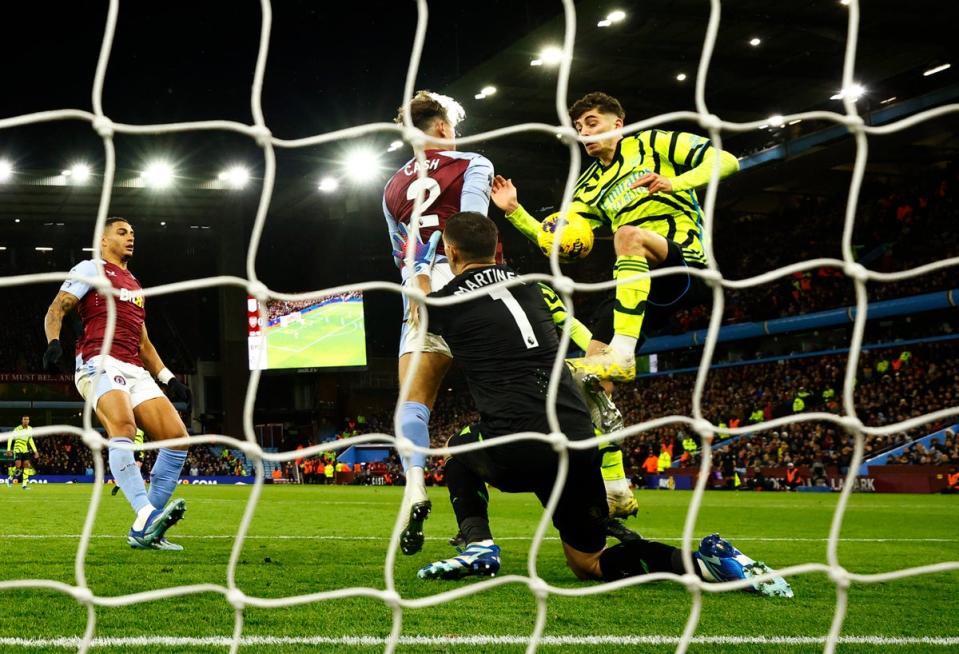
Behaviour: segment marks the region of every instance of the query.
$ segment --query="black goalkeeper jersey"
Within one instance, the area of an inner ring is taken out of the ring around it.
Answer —
[[[441,307],[429,306],[429,331],[444,337],[454,357],[466,374],[474,401],[481,416],[485,435],[495,436],[523,431],[550,432],[546,417],[546,401],[549,378],[558,350],[558,337],[553,319],[537,284],[527,284],[489,291],[487,287],[515,277],[516,273],[507,266],[492,265],[482,268],[473,268],[456,277],[430,297],[462,296],[470,299],[462,303]],[[562,428],[569,438],[577,440],[591,438],[593,432],[587,408],[568,370],[564,366],[557,401],[557,407]]]

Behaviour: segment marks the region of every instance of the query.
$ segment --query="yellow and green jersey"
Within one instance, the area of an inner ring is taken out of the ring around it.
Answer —
[[[23,454],[28,453],[31,448],[36,455],[38,452],[34,441],[30,433],[33,427],[24,427],[20,424],[14,429],[15,435],[7,440],[7,451],[12,451],[16,454]],[[22,432],[19,434],[16,432]]]
[[[596,159],[582,174],[575,187],[571,210],[588,219],[594,230],[606,224],[614,232],[625,224],[650,230],[682,246],[685,261],[701,267],[706,264],[702,241],[702,212],[695,189],[706,184],[710,177],[716,152],[707,138],[684,132],[673,132],[653,129],[620,139],[613,159],[607,167]],[[671,193],[660,192],[650,195],[645,187],[631,188],[637,180],[648,173],[656,173],[669,179],[673,189]],[[720,151],[720,177],[725,177],[739,169],[738,159],[728,152]],[[506,217],[525,234],[531,230],[530,217],[521,207]]]

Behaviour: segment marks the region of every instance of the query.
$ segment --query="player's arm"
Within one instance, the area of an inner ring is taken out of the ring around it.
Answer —
[[[518,192],[511,180],[498,175],[493,180],[491,197],[493,201],[505,214],[506,219],[533,243],[537,243],[541,224],[538,220],[526,211],[518,201]],[[602,218],[592,205],[576,200],[575,196],[569,212],[579,214],[588,221],[593,230],[603,224]]]
[[[46,312],[44,320],[44,329],[48,345],[43,357],[43,369],[52,372],[59,372],[58,364],[62,354],[62,347],[59,339],[64,317],[74,309],[79,301],[77,297],[68,291],[60,290]]]
[[[490,160],[485,157],[478,155],[471,159],[464,174],[460,202],[460,210],[477,212],[487,216],[490,200],[491,187],[494,177],[494,169]]]
[[[38,451],[34,440],[32,436],[28,436],[28,444],[33,451],[34,454],[38,455]]]
[[[397,267],[401,272],[403,279],[407,279],[408,274],[405,270],[404,263],[405,244],[407,239],[407,231],[405,225],[396,220],[386,203],[386,196],[384,192],[382,207],[387,225],[391,243],[393,247],[392,251],[394,262]],[[414,281],[416,285],[423,293],[428,294],[431,290],[428,277],[424,280],[421,276],[417,275]]]
[[[145,323],[141,328],[141,334],[139,346],[139,355],[145,369],[158,379],[160,383],[168,387],[172,391],[174,401],[181,401],[189,403],[191,399],[191,394],[188,387],[178,380],[174,375],[163,363],[156,349],[149,338]]]
[[[559,296],[552,288],[545,284],[540,283],[539,285],[548,309],[558,330],[563,329],[568,316],[565,304]],[[580,321],[573,316],[570,328],[570,338],[581,350],[586,351],[592,338],[592,332]]]
[[[718,155],[720,169],[719,174],[720,180],[740,170],[738,159],[732,154],[723,150],[717,151],[708,139],[691,133],[689,132],[658,132],[654,144],[657,154],[669,160],[677,170],[685,170],[685,172],[671,179],[656,173],[649,173],[639,178],[633,183],[632,188],[646,186],[650,194],[660,191],[674,193],[698,188],[707,184],[711,176],[714,162]]]

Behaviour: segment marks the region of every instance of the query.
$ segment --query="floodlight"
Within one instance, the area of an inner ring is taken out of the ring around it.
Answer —
[[[563,50],[556,46],[549,46],[544,48],[540,54],[539,59],[543,64],[550,65],[554,65],[560,63],[564,57]]]
[[[688,76],[684,73],[680,73],[676,75],[676,80],[681,82],[686,80]]]
[[[166,188],[172,185],[174,177],[174,172],[172,166],[168,163],[164,161],[155,161],[148,164],[141,174],[141,178],[146,186],[159,189]]]
[[[218,174],[218,179],[224,182],[233,189],[241,189],[245,187],[249,181],[250,175],[249,171],[244,166],[234,166]]]
[[[68,171],[64,171],[64,175],[70,178],[73,183],[80,184],[85,184],[89,179],[91,175],[90,167],[86,164],[82,163],[74,163]]]
[[[626,15],[624,11],[620,10],[615,10],[607,15],[606,19],[612,23],[619,22],[625,19]]]
[[[923,76],[927,77],[946,70],[951,67],[951,63],[946,63],[927,70],[923,72]]]
[[[13,173],[13,166],[9,161],[5,160],[0,160],[0,182],[6,182],[12,177]]]
[[[749,42],[749,46],[755,47],[759,46],[762,42],[760,38],[756,37],[753,37]]]
[[[480,92],[482,94],[485,96],[489,96],[495,94],[497,91],[496,87],[488,85],[482,88]]]
[[[318,186],[319,190],[326,193],[330,193],[334,191],[339,187],[339,183],[337,179],[330,176],[326,176],[321,179]]]
[[[392,152],[399,149],[403,146],[404,142],[401,140],[395,140],[390,143],[387,151]]]
[[[348,177],[357,182],[365,182],[376,178],[379,171],[379,161],[377,155],[369,149],[360,149],[348,153],[344,162],[345,172]]]

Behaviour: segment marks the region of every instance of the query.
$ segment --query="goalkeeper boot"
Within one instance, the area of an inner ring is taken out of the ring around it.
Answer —
[[[577,379],[581,386],[581,390],[591,415],[591,420],[594,426],[602,434],[607,434],[624,428],[624,420],[621,413],[601,385],[599,377],[593,374],[587,374]]]
[[[186,505],[184,499],[177,499],[170,503],[164,509],[155,509],[148,518],[142,531],[131,528],[128,534],[128,544],[137,549],[164,549],[152,545],[164,540],[166,531],[182,519],[186,509]]]
[[[406,490],[409,496],[403,505],[410,507],[404,510],[406,522],[401,533],[400,540],[401,551],[406,555],[413,555],[421,550],[424,542],[423,524],[430,514],[432,505],[425,492],[425,488],[418,489],[407,485]]]
[[[619,520],[612,518],[608,518],[606,524],[606,536],[617,539],[622,543],[643,541],[643,537],[638,533],[626,527],[624,523]]]
[[[456,535],[448,539],[448,543],[459,551],[466,548],[468,544],[462,532],[458,531]]]
[[[416,575],[421,579],[435,579],[454,580],[469,576],[495,576],[500,567],[500,548],[491,541],[484,541],[480,543],[474,543],[463,549],[458,549],[460,556],[434,562],[420,569]]]
[[[628,382],[633,380],[636,375],[635,355],[631,353],[621,353],[607,346],[596,354],[586,357],[567,359],[567,363],[571,368],[574,378],[582,379],[589,375],[593,375],[602,380],[607,380],[617,382]]]
[[[702,564],[708,573],[718,581],[722,582],[753,578],[775,571],[760,561],[756,561],[745,555],[726,540],[721,538],[718,534],[713,534],[702,539],[698,552],[693,552],[693,557]],[[792,598],[794,593],[785,578],[776,576],[769,580],[752,582],[752,586],[744,590],[771,596]]]

